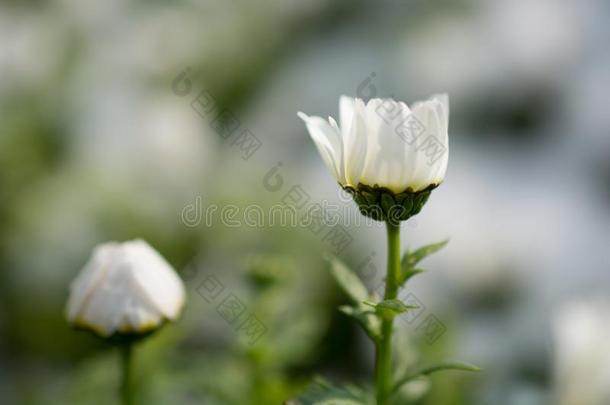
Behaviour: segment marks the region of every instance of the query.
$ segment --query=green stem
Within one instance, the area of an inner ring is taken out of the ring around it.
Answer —
[[[382,335],[376,346],[376,391],[377,405],[387,405],[391,393],[392,385],[392,347],[393,317],[383,318],[382,325]],[[386,286],[385,289],[384,300],[393,299],[397,297],[399,287],[398,282],[400,267],[400,225],[387,222],[388,254]]]
[[[131,405],[135,404],[134,380],[133,369],[133,342],[126,342],[120,345],[121,361],[121,366],[122,378],[120,390],[121,400],[121,405]]]

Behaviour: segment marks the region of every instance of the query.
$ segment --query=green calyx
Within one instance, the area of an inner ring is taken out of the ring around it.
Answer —
[[[429,197],[432,190],[438,186],[438,184],[432,184],[426,188],[416,192],[409,188],[400,193],[396,193],[384,187],[374,186],[373,187],[359,183],[356,188],[349,186],[342,186],[344,190],[350,194],[358,205],[361,213],[366,216],[378,221],[383,221],[395,224],[407,220],[411,217],[419,213]]]

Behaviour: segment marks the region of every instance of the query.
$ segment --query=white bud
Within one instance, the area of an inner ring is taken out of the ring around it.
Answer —
[[[88,262],[71,285],[66,311],[68,322],[75,326],[92,330],[103,337],[107,337],[116,333],[133,334],[146,333],[159,327],[167,320],[176,320],[182,309],[185,299],[185,290],[182,281],[168,262],[144,240],[134,240],[122,243],[110,242],[96,246]]]

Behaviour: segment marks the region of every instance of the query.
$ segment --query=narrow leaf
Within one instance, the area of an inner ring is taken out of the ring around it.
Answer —
[[[405,264],[410,268],[414,267],[418,263],[426,257],[438,251],[448,244],[449,240],[448,239],[437,243],[430,244],[419,248],[413,252],[405,254],[403,258],[403,268]],[[406,258],[406,263],[404,262]]]
[[[408,250],[403,256],[401,263],[401,269],[398,281],[401,286],[402,286],[412,277],[424,271],[415,267],[421,260],[443,248],[448,243],[448,239],[444,241],[427,245],[419,248],[413,252]]]
[[[420,306],[410,304],[406,304],[398,299],[391,299],[389,300],[385,300],[377,304],[378,309],[379,308],[391,310],[397,313],[402,313],[407,311],[410,309],[416,309]]]
[[[476,372],[481,371],[479,367],[465,362],[455,361],[448,361],[434,365],[423,368],[419,370],[418,375],[429,375],[439,371],[450,370]]]
[[[404,270],[401,274],[399,279],[399,283],[400,285],[404,285],[409,279],[416,275],[424,272],[425,270],[418,268],[413,268],[411,269],[402,269]]]
[[[368,298],[368,291],[360,279],[345,265],[339,260],[335,258],[330,258],[330,265],[331,273],[339,285],[354,303],[360,303]]]
[[[412,305],[404,303],[398,299],[388,299],[390,300],[385,300],[378,303],[374,303],[366,301],[362,302],[365,304],[371,306],[375,308],[379,311],[388,311],[392,313],[392,315],[397,315],[405,312],[411,309],[415,309],[420,308],[416,305]]]
[[[451,370],[460,371],[477,372],[481,370],[480,368],[471,364],[463,362],[455,361],[447,361],[438,364],[424,367],[419,369],[414,372],[408,374],[401,378],[394,384],[393,391],[394,392],[398,391],[401,386],[410,381],[421,376],[426,376],[434,373],[440,371]]]

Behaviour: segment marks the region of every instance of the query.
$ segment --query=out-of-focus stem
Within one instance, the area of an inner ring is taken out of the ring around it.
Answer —
[[[121,401],[122,405],[135,405],[134,377],[133,372],[133,342],[127,342],[120,345],[121,360],[121,369],[122,377],[120,391]]]

